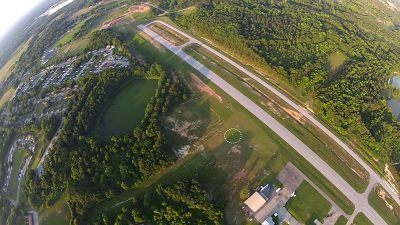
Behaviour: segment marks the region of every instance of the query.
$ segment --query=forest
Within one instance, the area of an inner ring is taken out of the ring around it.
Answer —
[[[321,117],[342,134],[351,138],[355,137],[357,141],[371,158],[379,159],[383,163],[387,162],[398,163],[400,159],[400,126],[381,94],[384,89],[389,78],[400,58],[400,43],[392,38],[395,34],[390,29],[373,33],[367,30],[376,30],[376,22],[369,25],[364,22],[359,22],[350,3],[345,2],[335,3],[331,1],[276,1],[246,0],[242,1],[230,0],[228,1],[210,1],[200,4],[195,12],[188,14],[182,14],[175,16],[175,20],[182,26],[195,32],[211,40],[229,50],[244,61],[266,68],[271,68],[289,82],[303,90],[299,94],[303,96],[314,96]],[[346,60],[336,71],[332,71],[327,67],[328,57],[338,52],[345,54]]]
[[[79,216],[85,214],[86,210],[95,204],[120,192],[134,187],[135,183],[162,169],[169,165],[175,160],[175,156],[171,148],[167,144],[159,122],[160,117],[169,110],[172,105],[185,100],[187,93],[186,88],[177,77],[173,77],[162,70],[157,70],[158,66],[151,66],[148,72],[154,77],[159,76],[158,89],[155,96],[147,106],[143,120],[140,126],[136,127],[133,134],[121,137],[102,138],[91,135],[104,106],[114,94],[112,90],[114,90],[135,76],[129,71],[105,71],[99,75],[88,75],[77,82],[83,89],[70,103],[71,110],[64,120],[64,127],[45,163],[43,175],[38,179],[35,171],[31,170],[28,174],[26,189],[29,194],[29,201],[34,205],[51,205],[54,200],[58,198],[60,193],[66,191],[66,200],[75,211],[73,216],[75,224],[79,224]]]
[[[143,197],[133,199],[117,213],[104,213],[94,218],[90,225],[109,225],[114,224],[123,225],[130,225],[147,223],[151,223],[160,225],[179,224],[197,224],[201,225],[216,224],[223,224],[223,213],[217,205],[213,201],[208,198],[208,193],[203,189],[198,181],[194,180],[188,180],[180,181],[173,185],[168,186],[160,185],[154,190],[145,194]]]

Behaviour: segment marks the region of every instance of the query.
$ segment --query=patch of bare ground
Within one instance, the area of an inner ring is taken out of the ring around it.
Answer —
[[[122,21],[130,16],[135,13],[140,13],[148,11],[150,9],[148,5],[142,4],[141,5],[131,6],[128,10],[128,12],[114,19],[107,21],[102,24],[101,29],[106,29],[113,26],[120,24]]]
[[[385,164],[385,177],[387,182],[397,191],[398,191],[398,186],[395,184],[397,184],[396,179],[392,173],[390,169],[390,166],[387,164]]]
[[[212,89],[199,78],[196,75],[192,74],[191,73],[192,77],[192,83],[196,88],[202,92],[206,93],[208,95],[213,97],[221,103],[223,103],[223,100],[221,96],[219,95]]]

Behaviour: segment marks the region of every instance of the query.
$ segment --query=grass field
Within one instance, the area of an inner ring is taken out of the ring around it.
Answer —
[[[22,165],[24,158],[26,155],[26,151],[23,149],[19,149],[17,148],[14,153],[13,159],[12,170],[10,181],[8,189],[8,194],[11,199],[16,200],[17,196],[18,189],[18,185],[19,181],[18,180],[18,176],[19,172],[22,167]]]
[[[321,223],[329,212],[332,206],[324,197],[320,194],[308,183],[305,180],[298,188],[296,191],[296,197],[292,198],[287,202],[286,207],[292,216],[302,223],[307,224],[314,224],[313,221],[317,218]]]
[[[266,89],[258,85],[253,86],[254,83],[244,83],[248,81],[247,75],[213,54],[207,50],[196,45],[192,45],[185,48],[186,52],[219,75],[251,99],[261,107],[273,116],[290,130],[313,150],[325,161],[331,166],[354,188],[360,193],[364,191],[368,184],[368,174],[361,165],[332,140],[324,135],[319,129],[308,123],[302,123],[295,119],[289,118],[286,113],[270,105],[268,107],[269,98],[285,109],[291,109],[288,105]],[[260,93],[266,94],[265,96]]]
[[[133,131],[134,127],[138,125],[144,116],[146,106],[155,93],[157,86],[157,80],[144,80],[136,79],[124,85],[115,97],[110,105],[106,110],[104,115],[101,120],[97,133],[102,136],[122,135]]]
[[[388,225],[396,225],[400,224],[400,207],[384,189],[379,185],[374,188],[374,189],[369,195],[369,202],[372,207],[376,210],[385,221]]]
[[[338,217],[340,218],[335,222],[335,225],[346,225],[348,220],[343,216]]]
[[[86,19],[81,21],[76,25],[60,39],[56,44],[58,46],[62,46],[69,42],[73,39],[73,37],[80,29],[89,18]]]
[[[375,225],[362,213],[358,213],[353,222],[353,225]]]
[[[24,43],[26,44],[21,45],[16,51],[12,57],[0,70],[0,81],[3,81],[11,75],[11,70],[13,65],[15,64],[22,54],[28,47],[31,41],[31,37],[29,40]]]
[[[213,196],[217,196],[216,201],[225,206],[225,211],[228,215],[226,219],[229,224],[250,224],[241,209],[240,190],[245,187],[254,188],[266,183],[275,181],[277,175],[289,161],[294,164],[347,212],[351,213],[354,209],[352,203],[345,197],[309,163],[269,129],[263,125],[251,114],[223,92],[201,77],[199,77],[222,97],[223,103],[191,86],[193,92],[191,100],[176,108],[170,116],[176,120],[188,124],[201,121],[199,126],[187,133],[197,139],[191,145],[190,154],[166,170],[156,174],[138,185],[135,189],[124,192],[111,199],[104,202],[95,207],[90,217],[100,212],[118,210],[125,205],[116,205],[133,197],[141,198],[145,192],[152,190],[160,183],[170,184],[184,178],[195,177],[201,181]],[[129,43],[136,55],[148,62],[158,62],[182,77],[190,84],[191,74],[198,74],[191,67],[174,55],[160,48],[154,43],[150,43],[135,32],[138,32],[135,23],[140,24],[140,20],[134,23],[114,28],[124,33],[124,37]],[[223,138],[226,130],[233,127],[239,129],[243,134],[243,140],[236,145],[227,144]],[[191,142],[172,132],[167,132],[167,138],[172,146],[182,146]]]
[[[344,64],[347,59],[347,56],[340,51],[338,51],[328,56],[328,67],[331,72],[335,72],[338,69]]]
[[[0,99],[0,108],[2,108],[5,103],[9,101],[8,100],[12,97],[13,93],[14,95],[15,89],[13,88],[9,89],[3,94],[3,95]]]
[[[51,207],[46,209],[39,213],[39,219],[40,225],[69,225],[70,215],[70,213],[67,204],[63,198],[62,198],[52,206]]]
[[[171,43],[177,46],[183,45],[189,41],[189,39],[172,30],[168,28],[164,25],[159,23],[154,23],[149,26],[150,29],[167,40]]]

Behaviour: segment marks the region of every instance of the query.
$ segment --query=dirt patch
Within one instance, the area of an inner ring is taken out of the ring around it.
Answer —
[[[396,180],[392,173],[391,172],[388,164],[385,164],[385,177],[387,182],[397,191],[398,191],[397,185],[396,184]]]
[[[128,12],[114,19],[107,21],[102,24],[101,29],[106,29],[119,24],[120,23],[126,18],[127,18],[133,14],[136,13],[140,13],[148,11],[150,9],[148,5],[143,4],[141,5],[131,6],[128,10]]]
[[[283,107],[281,107],[285,112],[298,122],[304,125],[306,122],[306,120],[302,114],[296,111]]]
[[[378,195],[383,201],[384,201],[387,207],[391,210],[393,210],[393,206],[390,204],[389,203],[386,199],[388,196],[386,195],[388,195],[383,189],[379,188],[378,187],[376,191]]]
[[[172,131],[189,140],[190,141],[197,140],[200,138],[192,134],[201,126],[201,121],[196,121],[192,122],[186,121],[180,121],[171,117],[167,117],[166,122],[167,120],[168,126],[167,128]]]
[[[223,100],[221,96],[219,95],[206,84],[199,78],[196,75],[192,74],[191,73],[192,77],[192,84],[201,91],[213,97],[221,103],[223,103]]]
[[[14,94],[15,90],[13,89],[8,89],[10,90],[6,91],[0,99],[0,108],[2,108],[5,103],[9,101]]]

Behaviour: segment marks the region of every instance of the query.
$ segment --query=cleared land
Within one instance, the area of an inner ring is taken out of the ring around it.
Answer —
[[[375,225],[362,213],[358,213],[353,222],[354,225]]]
[[[2,108],[5,103],[8,102],[9,99],[11,98],[15,91],[15,89],[11,88],[12,89],[8,89],[3,95],[0,99],[0,108]]]
[[[154,24],[150,25],[150,29],[167,40],[171,43],[177,46],[183,45],[189,41],[189,39],[172,30],[168,28],[162,24],[158,23],[152,23]]]
[[[286,206],[291,215],[295,218],[300,222],[306,224],[313,224],[314,219],[318,219],[321,223],[329,212],[332,206],[327,200],[312,187],[309,183],[304,181],[299,187],[296,191],[296,197],[292,198],[287,202]]]
[[[107,108],[103,117],[101,120],[99,129],[97,131],[98,135],[104,136],[119,135],[126,134],[132,131],[136,125],[138,125],[144,116],[146,106],[155,93],[157,86],[157,80],[138,80],[140,79],[131,81],[122,87],[111,103]]]
[[[39,219],[40,225],[69,225],[70,215],[69,210],[67,204],[63,198],[62,198],[54,204],[51,208],[46,209],[39,213]]]
[[[343,216],[338,217],[340,218],[335,222],[335,225],[346,225],[348,220]]]
[[[400,224],[400,207],[383,188],[379,185],[378,184],[370,194],[369,197],[369,202],[372,207],[376,210],[389,225],[396,225]]]
[[[18,175],[22,166],[23,161],[25,156],[26,156],[26,151],[22,149],[18,149],[18,147],[15,151],[13,158],[12,171],[9,185],[8,190],[8,194],[11,199],[16,200],[17,198],[18,186],[19,182],[18,179]]]
[[[275,98],[271,99],[274,95],[271,94],[262,87],[258,86],[250,86],[247,83],[247,76],[235,68],[206,49],[196,45],[190,45],[183,50],[216,73],[255,102],[261,107],[272,115],[281,123],[287,127],[299,138],[303,141],[325,161],[329,163],[349,184],[359,192],[363,192],[366,188],[368,184],[368,174],[359,163],[332,141],[331,139],[327,138],[311,125],[304,122],[305,120],[300,113],[292,109],[284,103]]]

